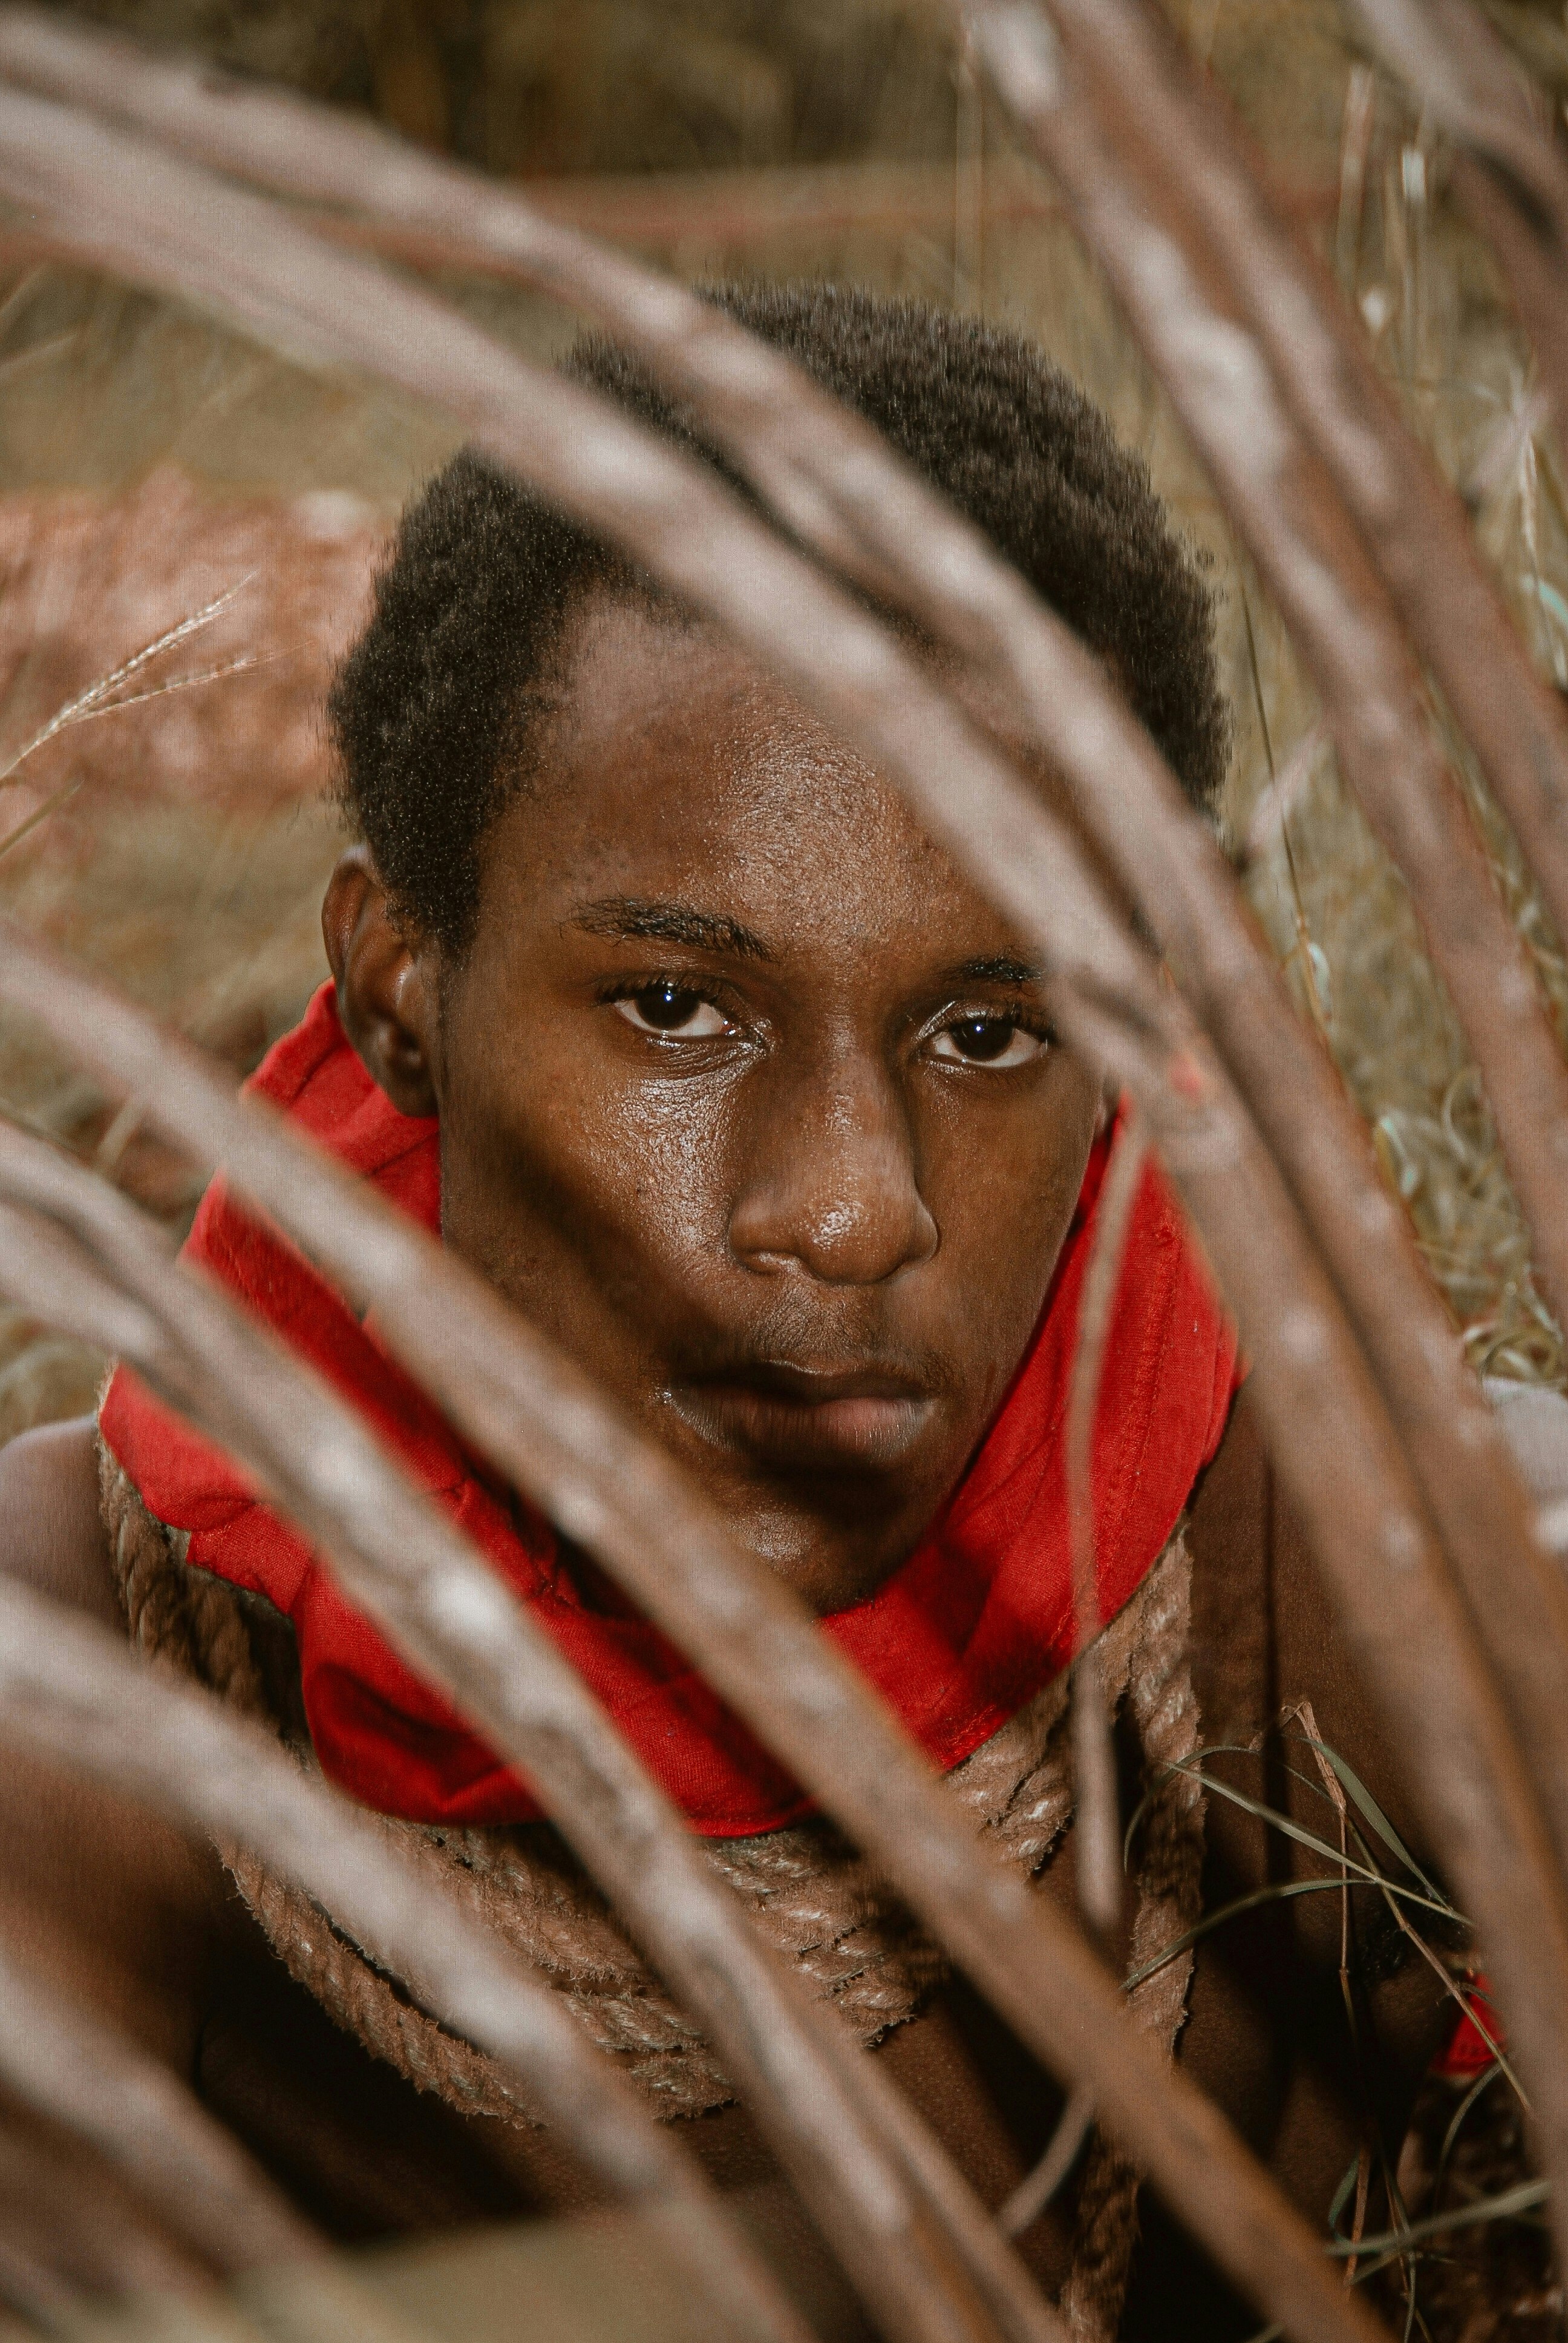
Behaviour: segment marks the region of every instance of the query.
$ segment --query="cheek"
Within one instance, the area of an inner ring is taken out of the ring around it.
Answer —
[[[442,1100],[443,1209],[446,1240],[539,1324],[617,1384],[658,1372],[656,1363],[697,1323],[742,1328],[773,1293],[733,1260],[729,1238],[739,1165],[754,1177],[775,1152],[782,1164],[798,1115],[779,1116],[753,1071],[662,1080],[628,1067],[621,1051],[589,1047],[581,1029],[551,1030],[543,1020],[524,1042],[492,1031],[486,1046],[447,1061]],[[1025,1095],[1014,1084],[912,1084],[902,1119],[915,1177],[941,1238],[928,1268],[875,1295],[898,1337],[946,1362],[944,1379],[958,1408],[953,1432],[966,1438],[1011,1375],[1036,1319],[1072,1211],[1092,1134],[1097,1087],[1062,1053]]]
[[[923,1174],[927,1202],[940,1229],[950,1305],[981,1339],[994,1339],[1004,1351],[1021,1322],[1026,1338],[1041,1303],[1078,1197],[1094,1134],[1099,1082],[1061,1051],[1028,1101],[939,1095],[925,1120]]]
[[[628,1081],[616,1052],[589,1056],[545,1043],[528,1051],[526,1062],[503,1051],[454,1075],[442,1105],[443,1205],[447,1240],[518,1298],[538,1288],[548,1316],[554,1282],[562,1280],[577,1292],[590,1285],[600,1302],[642,1315],[659,1292],[675,1282],[689,1289],[722,1242],[727,1216],[724,1103],[690,1082]]]

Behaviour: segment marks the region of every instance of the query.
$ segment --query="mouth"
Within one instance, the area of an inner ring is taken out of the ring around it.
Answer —
[[[712,1444],[779,1466],[889,1468],[901,1462],[922,1436],[938,1403],[929,1390],[907,1377],[864,1368],[837,1372],[779,1360],[729,1367],[676,1386],[669,1394],[678,1415]]]

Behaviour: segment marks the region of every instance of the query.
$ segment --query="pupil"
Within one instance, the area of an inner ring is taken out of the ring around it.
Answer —
[[[1010,1044],[1016,1028],[1009,1021],[975,1019],[963,1021],[952,1029],[958,1047],[965,1057],[980,1061],[990,1061],[1002,1055]]]
[[[651,988],[638,996],[638,1006],[648,1023],[662,1030],[675,1030],[689,1020],[698,998],[693,992],[666,984]]]

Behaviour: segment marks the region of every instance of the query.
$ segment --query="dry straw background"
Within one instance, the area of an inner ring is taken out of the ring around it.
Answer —
[[[1254,907],[1308,1016],[1323,1029],[1478,1366],[1504,1377],[1564,1384],[1563,1341],[1533,1292],[1524,1238],[1465,1045],[1421,949],[1404,892],[1342,787],[1289,641],[1041,172],[1020,155],[935,15],[915,0],[101,0],[90,14],[387,118],[411,136],[527,181],[539,201],[695,279],[737,272],[857,281],[971,309],[1029,332],[1112,415],[1211,566],[1235,730],[1225,828]],[[456,444],[449,425],[377,386],[256,348],[199,314],[42,258],[20,223],[0,217],[0,902],[246,1071],[294,1020],[325,971],[317,914],[338,834],[326,808],[322,701],[334,659],[356,627],[377,553],[405,498]],[[1542,671],[1568,690],[1568,475],[1490,260],[1449,206],[1442,144],[1361,53],[1334,0],[1168,0],[1181,31],[1229,91],[1282,196],[1332,267],[1410,420],[1462,494]],[[11,1111],[89,1155],[177,1229],[196,1200],[189,1172],[28,1036],[0,1028],[0,1096]],[[1537,2235],[1499,2226],[1453,2259],[1425,2308],[1443,2342],[1559,2331]],[[103,1361],[0,1307],[0,1437],[91,1405]],[[1507,897],[1568,1039],[1568,965],[1483,789],[1450,738]],[[501,334],[546,355],[571,338],[571,316],[491,282],[443,280],[443,289]],[[1568,8],[1487,0],[1488,13],[1559,106],[1568,95]],[[1474,2198],[1507,2186],[1522,2167],[1514,2119],[1497,2091],[1494,2118],[1461,2142],[1454,2181]],[[1411,2198],[1439,2158],[1452,2104],[1439,2092],[1412,2136]]]
[[[1020,156],[945,34],[916,0],[103,0],[93,15],[387,117],[411,136],[531,182],[541,200],[693,277],[734,271],[856,280],[974,309],[1027,330],[1110,411],[1211,564],[1236,739],[1225,819],[1255,907],[1309,1014],[1323,1027],[1476,1360],[1491,1373],[1562,1384],[1563,1342],[1532,1292],[1524,1241],[1465,1048],[1420,949],[1404,894],[1342,788],[1289,643],[1041,173]],[[454,443],[446,422],[376,387],[258,350],[196,314],[48,261],[0,226],[0,900],[246,1071],[324,973],[316,910],[336,836],[323,805],[322,694],[334,656],[354,628],[377,549],[404,498]],[[1229,90],[1297,218],[1330,259],[1410,417],[1459,485],[1543,669],[1568,689],[1568,483],[1490,262],[1448,206],[1442,143],[1362,57],[1332,0],[1171,0],[1181,30]],[[195,1202],[186,1172],[22,1037],[0,1032],[0,1093],[30,1121],[89,1152],[176,1223]],[[0,1321],[0,1437],[89,1403],[100,1363],[15,1312]],[[1568,969],[1504,835],[1468,773],[1502,881],[1562,1021],[1568,1019]],[[571,337],[571,317],[494,284],[445,286],[501,333],[547,353]],[[1562,7],[1493,4],[1493,19],[1559,100],[1568,89],[1568,34]],[[181,637],[103,689],[128,659],[188,619]]]

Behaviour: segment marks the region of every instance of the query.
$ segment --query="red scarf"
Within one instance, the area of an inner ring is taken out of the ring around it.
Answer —
[[[584,1604],[548,1523],[518,1506],[336,1294],[276,1232],[246,1215],[216,1181],[200,1207],[186,1247],[352,1400],[391,1450],[475,1540],[580,1672],[648,1768],[703,1835],[733,1836],[776,1828],[809,1812],[809,1802],[658,1630],[637,1615],[608,1616]],[[959,1764],[1059,1672],[1072,1655],[1072,1616],[1062,1427],[1078,1308],[1107,1145],[1097,1145],[1041,1318],[1019,1373],[967,1474],[910,1560],[869,1600],[821,1622],[940,1765]],[[243,1473],[119,1368],[100,1411],[103,1437],[160,1521],[188,1532],[191,1564],[267,1598],[297,1629],[307,1720],[324,1772],[367,1805],[417,1821],[492,1825],[537,1815],[530,1793],[350,1605],[297,1534],[258,1503]],[[1164,1179],[1151,1164],[1134,1209],[1109,1342],[1093,1451],[1101,1616],[1114,1616],[1152,1566],[1221,1435],[1236,1382],[1236,1344]],[[249,1087],[281,1104],[315,1139],[433,1232],[439,1229],[437,1125],[397,1114],[344,1037],[329,984],[317,992],[302,1023],[271,1051]]]

